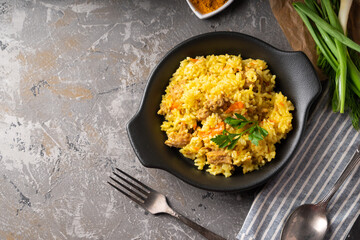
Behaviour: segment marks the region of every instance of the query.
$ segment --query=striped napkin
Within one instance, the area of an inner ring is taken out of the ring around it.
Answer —
[[[323,198],[332,187],[346,166],[360,142],[359,133],[352,126],[350,118],[344,114],[333,113],[329,104],[327,88],[317,104],[300,143],[286,167],[274,178],[268,182],[256,197],[241,229],[237,236],[240,240],[280,240],[281,231],[285,220],[294,209],[303,203],[316,203]],[[325,239],[334,240],[345,239],[360,212],[360,171],[357,166],[354,171],[332,199],[328,206],[328,216],[330,228]]]

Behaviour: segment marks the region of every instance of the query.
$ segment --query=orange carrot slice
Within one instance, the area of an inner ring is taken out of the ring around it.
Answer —
[[[230,106],[225,112],[225,113],[229,113],[233,112],[237,110],[240,110],[244,108],[244,104],[240,101],[238,102],[236,102],[231,105]]]

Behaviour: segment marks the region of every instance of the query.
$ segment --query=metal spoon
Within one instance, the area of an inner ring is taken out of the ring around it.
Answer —
[[[287,219],[282,231],[281,238],[283,240],[322,240],[327,232],[328,226],[328,220],[326,214],[326,209],[329,202],[336,192],[356,166],[360,160],[360,145],[359,145],[347,166],[335,184],[328,194],[320,201],[316,204],[305,204],[300,206],[293,211],[291,215]]]

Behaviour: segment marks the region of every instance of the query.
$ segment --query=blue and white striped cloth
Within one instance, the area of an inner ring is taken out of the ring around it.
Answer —
[[[276,240],[280,239],[281,230],[288,215],[298,206],[305,203],[316,203],[324,197],[334,184],[346,166],[360,142],[359,132],[354,129],[348,116],[344,114],[333,113],[329,104],[327,90],[319,101],[310,119],[306,130],[299,145],[292,158],[287,165],[277,176],[267,183],[257,196],[254,201],[246,219],[237,237],[241,240]],[[328,217],[330,224],[330,228],[325,239],[334,240],[345,239],[360,212],[360,171],[358,166],[333,198],[328,207]]]

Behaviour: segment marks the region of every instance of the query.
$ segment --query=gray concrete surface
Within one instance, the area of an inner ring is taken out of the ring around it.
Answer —
[[[201,33],[224,30],[242,32],[259,38],[283,50],[291,49],[275,19],[266,0],[238,0],[222,13],[208,20],[200,20],[192,13],[185,0],[130,0],[94,1],[72,0],[64,1],[44,0],[0,0],[0,211],[0,239],[203,239],[198,234],[169,216],[152,216],[108,186],[106,182],[113,168],[119,167],[167,195],[172,206],[180,212],[204,226],[229,239],[234,239],[240,229],[258,189],[243,193],[215,193],[197,189],[179,180],[165,171],[145,168],[140,164],[131,147],[125,129],[126,123],[136,112],[150,71],[164,54],[174,46],[187,38]]]

